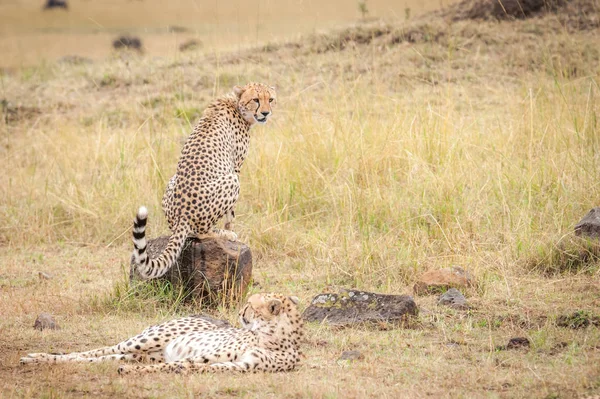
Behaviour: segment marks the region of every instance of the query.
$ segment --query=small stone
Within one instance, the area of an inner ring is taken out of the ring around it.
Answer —
[[[121,49],[127,49],[141,51],[142,49],[142,40],[138,37],[125,35],[118,38],[113,41],[113,48],[118,50]]]
[[[355,350],[350,350],[352,351],[344,351],[338,359],[338,361],[342,361],[346,360],[347,361],[362,360],[364,359],[364,355],[359,351]]]
[[[461,310],[464,309],[468,309],[468,304],[466,299],[462,293],[455,288],[451,288],[439,297],[438,305],[443,305],[448,306],[452,308]]]
[[[53,318],[53,316],[47,313],[41,313],[37,318],[35,322],[33,327],[36,329],[41,331],[47,329],[51,329],[55,330],[60,329],[60,328]]]
[[[196,50],[202,47],[202,42],[199,41],[194,39],[190,39],[179,46],[179,50],[183,52],[185,51]]]
[[[522,337],[515,337],[511,338],[505,348],[509,350],[514,349],[529,348],[530,346],[530,342],[528,338]]]
[[[461,288],[471,286],[473,283],[472,278],[470,273],[459,267],[454,267],[451,269],[447,269],[433,270],[423,273],[413,287],[414,294],[419,295],[444,292],[450,288]]]
[[[509,341],[507,345],[501,345],[494,348],[498,351],[508,350],[521,349],[528,349],[530,346],[530,342],[527,338],[523,337],[514,337],[509,340]]]
[[[52,279],[52,275],[49,274],[42,271],[39,271],[38,273],[38,277],[42,280],[48,280]]]
[[[57,8],[61,8],[65,10],[68,10],[68,4],[66,0],[47,0],[45,5],[44,5],[43,9],[47,10]]]

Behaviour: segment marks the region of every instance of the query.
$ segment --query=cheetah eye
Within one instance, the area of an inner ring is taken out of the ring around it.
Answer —
[[[258,98],[254,98],[253,101],[257,103],[259,103],[259,99]]]
[[[272,103],[274,99],[272,98],[270,98],[269,101],[269,103]]]

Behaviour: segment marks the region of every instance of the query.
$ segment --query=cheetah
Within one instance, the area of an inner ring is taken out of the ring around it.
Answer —
[[[122,365],[118,370],[120,375],[162,372],[188,373],[223,372],[277,372],[293,370],[300,359],[299,345],[303,335],[303,323],[297,307],[298,298],[279,294],[255,294],[249,297],[246,304],[239,313],[239,318],[242,328],[234,328],[223,324],[218,320],[197,316],[185,317],[147,328],[140,334],[116,345],[85,352],[80,352],[61,355],[41,353],[31,354],[21,358],[21,364],[38,363],[86,362],[98,362],[112,360],[120,360],[156,363],[144,365]]]
[[[234,206],[238,199],[240,186],[239,175],[241,167],[247,155],[250,137],[249,132],[254,125],[266,123],[276,103],[275,89],[260,83],[249,83],[242,87],[236,85],[233,89],[233,94],[216,100],[204,111],[203,115],[184,145],[175,175],[169,180],[162,204],[172,234],[164,251],[158,258],[151,259],[146,252],[147,246],[145,235],[148,212],[144,206],[140,207],[134,220],[133,235],[134,246],[133,259],[139,275],[145,279],[157,278],[165,274],[177,260],[188,237],[194,236],[198,238],[219,237],[235,241],[238,236],[230,230],[234,217]],[[217,221],[225,218],[225,229],[215,229]]]

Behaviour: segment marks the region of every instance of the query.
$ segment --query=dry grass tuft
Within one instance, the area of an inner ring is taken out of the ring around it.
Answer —
[[[559,241],[546,246],[540,246],[538,252],[525,261],[526,269],[541,273],[547,275],[558,275],[566,273],[584,273],[593,274],[597,272],[600,264],[600,244],[599,240],[571,235],[562,238]]]
[[[491,0],[465,0],[446,9],[440,14],[453,21],[470,20],[509,20],[542,17],[548,14],[556,15],[561,22],[570,29],[585,30],[594,29],[600,27],[600,2],[596,0],[503,0],[499,1]]]

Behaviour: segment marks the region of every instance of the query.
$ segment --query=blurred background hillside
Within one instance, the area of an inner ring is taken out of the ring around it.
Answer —
[[[401,20],[449,4],[452,0],[407,0],[403,1],[371,0],[364,2],[353,0],[334,0],[330,1],[308,0],[209,1],[197,0],[68,0],[68,8],[44,9],[45,2],[41,0],[2,0],[0,7],[0,67],[29,65],[44,60],[53,60],[66,55],[77,55],[98,59],[110,53],[112,40],[122,34],[131,34],[141,37],[145,49],[150,55],[165,56],[175,52],[182,43],[193,38],[200,40],[208,51],[234,49],[284,38],[292,38],[298,34],[321,32],[366,18],[389,18]]]

